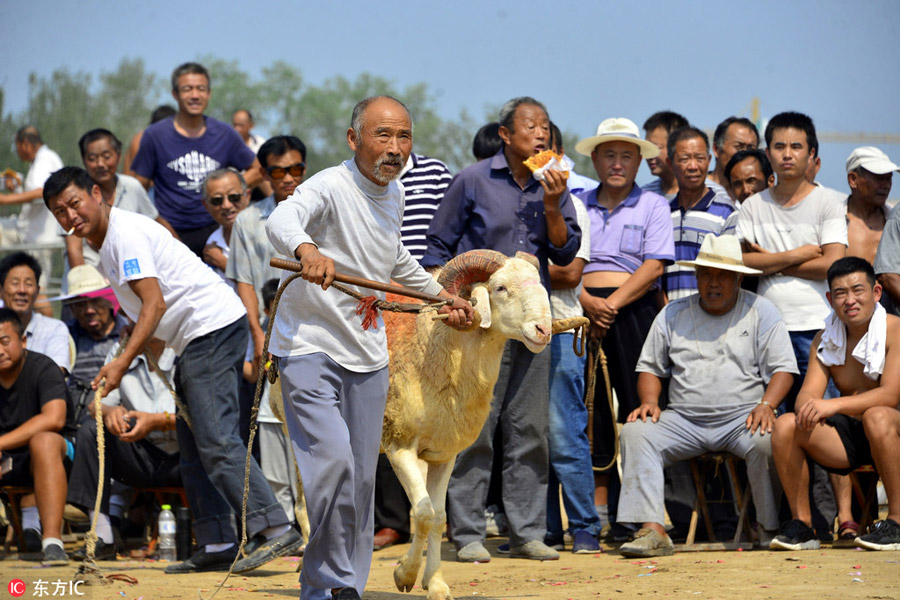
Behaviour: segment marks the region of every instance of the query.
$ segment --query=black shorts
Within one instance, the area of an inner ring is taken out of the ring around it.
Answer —
[[[4,475],[0,479],[0,485],[5,486],[13,485],[27,487],[33,486],[33,476],[31,470],[31,461],[29,449],[27,446],[15,449],[3,452],[0,458],[0,462],[5,462],[8,458],[12,458],[12,470]],[[74,453],[74,445],[70,439],[64,438],[67,444],[67,452],[63,462],[67,477],[71,470]]]
[[[850,467],[845,469],[841,469],[825,467],[827,471],[843,475],[849,474],[861,466],[874,464],[869,443],[862,422],[854,418],[841,414],[837,414],[825,420],[827,424],[835,428],[845,449]]]

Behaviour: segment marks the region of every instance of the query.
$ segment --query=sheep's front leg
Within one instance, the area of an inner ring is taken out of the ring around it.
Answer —
[[[413,508],[413,534],[409,551],[400,561],[394,572],[395,584],[400,591],[407,592],[413,588],[422,562],[422,553],[435,517],[435,513],[427,492],[426,485],[418,466],[416,450],[406,448],[391,448],[386,451],[395,473],[407,494]]]
[[[423,588],[428,589],[427,600],[451,600],[452,596],[449,588],[443,577],[441,569],[441,543],[443,530],[446,523],[446,498],[449,481],[455,462],[455,457],[448,462],[442,463],[429,463],[427,478],[427,488],[429,497],[433,499],[434,518],[428,541],[428,547],[425,571],[423,577]]]

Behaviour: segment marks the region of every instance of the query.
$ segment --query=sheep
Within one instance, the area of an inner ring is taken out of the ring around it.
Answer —
[[[400,591],[411,591],[417,578],[427,539],[427,560],[422,582],[429,600],[447,600],[452,597],[440,569],[440,543],[446,519],[445,504],[447,487],[457,454],[475,441],[489,415],[494,387],[498,377],[503,348],[508,338],[521,341],[535,354],[548,347],[553,326],[547,292],[541,284],[536,257],[519,252],[514,259],[490,250],[473,250],[451,260],[437,275],[438,280],[448,292],[477,300],[475,322],[469,331],[457,331],[436,322],[433,313],[422,312],[414,320],[408,316],[384,314],[390,357],[390,380],[381,444],[413,506],[414,533],[409,550],[394,571],[395,584]],[[427,463],[427,474],[424,478],[418,466],[418,458]]]

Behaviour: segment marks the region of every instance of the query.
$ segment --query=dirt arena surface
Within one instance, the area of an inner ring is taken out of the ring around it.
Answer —
[[[457,562],[451,544],[443,543],[444,575],[457,600],[545,599],[552,600],[651,598],[858,599],[891,600],[900,598],[900,552],[872,552],[825,547],[818,551],[792,552],[759,551],[682,553],[649,561],[621,558],[613,548],[605,547],[603,554],[583,555],[563,553],[560,560],[545,563],[507,558],[495,552],[498,545],[506,540],[497,537],[486,544],[494,557],[489,564],[466,564]],[[7,588],[11,579],[21,579],[27,587],[21,598],[79,598],[102,600],[208,599],[222,579],[221,572],[170,576],[161,572],[166,563],[123,559],[99,563],[106,574],[123,573],[137,580],[136,584],[117,582],[110,585],[77,588],[85,595],[55,594],[57,580],[66,584],[73,578],[77,565],[61,568],[44,568],[11,555],[0,560],[0,598],[12,598]],[[294,573],[300,558],[282,558],[249,575],[231,576],[214,598],[221,600],[244,598],[299,598],[298,573]],[[407,595],[396,591],[391,573],[398,558],[409,548],[404,544],[376,552],[364,600],[399,600],[424,598],[425,592],[418,586]],[[39,579],[47,583],[45,595],[39,597],[36,586]]]

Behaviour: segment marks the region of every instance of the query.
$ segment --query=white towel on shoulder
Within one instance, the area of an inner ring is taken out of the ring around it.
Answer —
[[[867,332],[862,337],[852,352],[852,356],[859,362],[864,365],[864,373],[869,379],[876,380],[882,374],[885,362],[886,324],[886,311],[880,303],[876,303],[875,310],[871,318]],[[833,310],[828,319],[819,345],[817,349],[817,356],[825,366],[843,365],[846,349],[846,326],[839,319]]]

